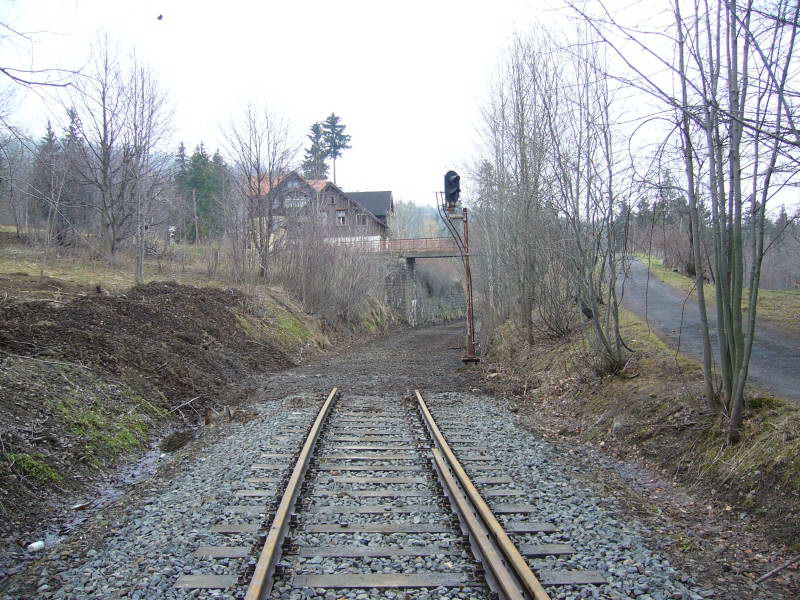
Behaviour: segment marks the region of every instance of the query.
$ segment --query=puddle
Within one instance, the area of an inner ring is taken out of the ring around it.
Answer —
[[[110,481],[103,482],[100,486],[95,489],[91,499],[73,503],[71,506],[82,504],[87,504],[86,508],[73,511],[61,524],[57,534],[51,533],[52,543],[45,537],[46,546],[50,547],[59,543],[98,510],[114,502],[126,493],[131,486],[143,481],[153,475],[158,467],[161,450],[156,445],[149,450],[137,461],[126,466],[116,473]]]
[[[158,447],[160,439],[154,442],[150,447],[138,460],[120,467],[105,480],[95,484],[92,490],[82,496],[74,497],[59,508],[59,515],[32,536],[28,542],[45,541],[45,550],[55,547],[101,509],[121,498],[132,486],[149,478],[156,472],[162,452]],[[0,549],[0,582],[7,577],[23,570],[28,563],[42,556],[42,551],[32,552],[23,547],[15,545]],[[75,509],[71,507],[85,505],[85,508]]]

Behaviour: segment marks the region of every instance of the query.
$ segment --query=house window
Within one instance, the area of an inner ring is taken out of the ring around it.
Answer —
[[[273,196],[272,201],[272,209],[275,210],[280,209],[280,197],[278,196]]]
[[[356,214],[357,224],[360,226],[366,226],[367,224],[367,218],[366,214],[361,213],[363,214]]]
[[[288,186],[286,187],[290,189],[297,188],[299,185],[299,181],[295,179],[291,179],[293,180],[288,181],[286,185]]]
[[[288,195],[284,201],[285,208],[303,208],[307,202],[307,198],[303,194],[299,193],[295,193]]]
[[[337,225],[342,226],[346,225],[346,210],[337,210],[336,213]]]
[[[335,204],[335,196],[332,194],[328,196],[330,206]]]

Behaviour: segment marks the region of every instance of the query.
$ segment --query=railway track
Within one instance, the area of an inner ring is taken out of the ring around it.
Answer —
[[[496,460],[470,436],[473,425],[457,412],[429,407],[419,392],[399,402],[373,398],[342,398],[334,388],[312,420],[300,416],[293,426],[287,426],[285,443],[273,446],[253,468],[255,475],[227,509],[231,516],[213,529],[224,536],[260,535],[262,542],[257,550],[249,546],[206,546],[196,549],[197,556],[219,559],[246,559],[253,555],[248,574],[186,574],[177,579],[175,588],[225,590],[233,596],[259,600],[311,587],[316,593],[377,590],[380,597],[388,590],[449,589],[463,597],[543,600],[551,598],[545,588],[606,583],[598,572],[567,570],[534,573],[527,562],[532,558],[570,555],[576,551],[567,544],[514,543],[557,530],[557,524],[536,521],[536,506],[518,502],[531,491],[518,488]]]

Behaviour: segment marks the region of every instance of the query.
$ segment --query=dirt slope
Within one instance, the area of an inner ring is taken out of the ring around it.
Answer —
[[[20,550],[43,525],[54,523],[54,511],[67,499],[110,475],[122,457],[140,454],[155,437],[201,419],[207,409],[235,403],[251,393],[254,377],[286,368],[294,363],[282,349],[285,340],[273,335],[276,321],[289,322],[302,334],[302,315],[294,319],[284,304],[271,309],[236,290],[194,287],[160,282],[132,288],[124,294],[112,296],[50,280],[44,281],[21,274],[8,274],[0,282],[0,545]]]
[[[253,369],[275,370],[292,364],[283,353],[243,334],[235,309],[245,306],[245,297],[239,291],[183,286],[172,283],[152,283],[129,290],[127,294],[115,297],[97,296],[80,298],[62,305],[45,302],[30,302],[5,306],[0,317],[0,350],[13,354],[78,363],[103,370],[118,377],[133,377],[145,389],[150,387],[164,395],[163,405],[170,408],[197,395],[208,401],[216,398],[231,381]]]

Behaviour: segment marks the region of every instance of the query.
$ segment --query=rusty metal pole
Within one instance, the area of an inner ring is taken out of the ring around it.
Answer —
[[[465,272],[466,298],[467,304],[467,329],[466,352],[462,358],[462,362],[467,363],[476,363],[480,361],[475,352],[475,334],[473,304],[473,293],[470,263],[469,236],[468,212],[467,208],[463,208],[464,238],[464,253],[463,257]]]

